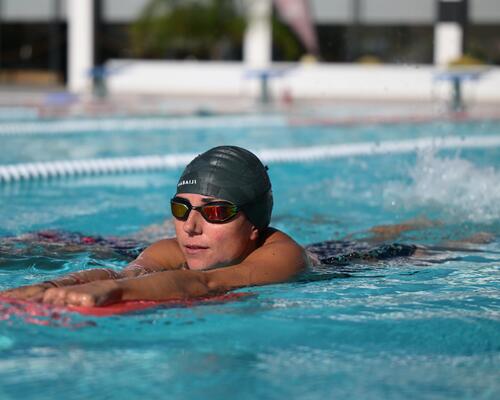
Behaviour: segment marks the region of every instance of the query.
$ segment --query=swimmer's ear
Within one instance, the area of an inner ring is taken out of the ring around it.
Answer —
[[[250,240],[255,241],[259,238],[259,231],[256,227],[252,225],[251,231]]]

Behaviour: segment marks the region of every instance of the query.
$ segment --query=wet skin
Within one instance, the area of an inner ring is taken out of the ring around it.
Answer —
[[[206,221],[199,211],[191,210],[186,221],[174,219],[177,241],[189,268],[193,270],[201,270],[233,264],[243,259],[257,247],[258,231],[240,211],[234,219],[224,223],[211,223]],[[218,199],[197,194],[181,194],[177,196],[188,200],[192,206],[200,206]]]
[[[176,237],[156,242],[143,251],[140,256],[120,272],[105,269],[85,270],[55,280],[56,287],[46,283],[13,289],[3,293],[10,297],[33,300],[59,305],[99,306],[121,301],[134,300],[153,300],[184,299],[223,293],[239,287],[277,283],[286,281],[304,269],[310,262],[303,248],[287,235],[273,228],[267,228],[259,232],[241,211],[230,221],[220,224],[210,223],[196,210],[192,210],[185,221],[174,219]],[[181,196],[190,202],[192,206],[199,206],[218,199],[195,194],[182,194]]]

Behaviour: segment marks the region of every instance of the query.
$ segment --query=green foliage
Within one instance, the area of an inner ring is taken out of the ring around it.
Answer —
[[[161,59],[166,58],[225,59],[241,59],[241,50],[246,23],[242,8],[238,9],[236,0],[151,0],[144,9],[140,17],[130,28],[132,51],[134,57]],[[274,17],[272,22],[274,50],[279,59],[290,60],[297,60],[302,54],[301,46],[285,25]]]
[[[465,54],[450,62],[449,61],[449,66],[452,67],[468,67],[481,65],[485,65],[484,61],[478,58],[468,54]]]
[[[214,47],[223,45],[233,48],[240,48],[245,27],[245,20],[237,11],[232,0],[195,1],[191,0],[152,0],[145,8],[141,16],[131,27],[132,50],[135,56],[150,58],[164,58],[169,56],[191,57],[205,59],[210,57]]]
[[[297,61],[303,54],[302,47],[296,37],[286,25],[277,18],[273,16],[272,23],[272,30],[274,59],[277,59],[285,61]]]

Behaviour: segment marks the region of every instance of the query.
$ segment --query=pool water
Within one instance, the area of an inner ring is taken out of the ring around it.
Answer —
[[[303,245],[324,240],[364,237],[371,226],[429,219],[440,223],[403,234],[397,241],[416,244],[437,245],[487,232],[490,240],[419,258],[386,260],[375,264],[357,263],[342,268],[320,267],[288,283],[243,289],[253,295],[234,302],[148,310],[125,316],[98,318],[70,315],[64,320],[50,320],[48,325],[29,324],[20,316],[0,320],[0,399],[35,398],[160,398],[185,399],[212,398],[314,399],[335,398],[390,399],[411,398],[498,399],[500,392],[498,373],[500,366],[500,146],[479,146],[473,149],[427,149],[418,152],[356,155],[347,157],[268,163],[276,201],[272,224],[290,234]],[[58,120],[33,134],[32,121],[0,125],[1,146],[0,165],[34,161],[161,154],[198,153],[218,144],[238,144],[256,151],[367,142],[377,143],[425,137],[500,137],[500,124],[496,121],[348,126],[291,126],[278,117],[241,127],[208,118],[196,125],[141,129],[103,129],[93,120],[84,129],[60,128],[56,135]],[[168,220],[168,199],[173,193],[180,168],[148,173],[96,176],[0,184],[0,238],[43,229],[58,229],[93,234],[129,237],[148,226]],[[65,253],[34,248],[28,251],[10,252],[0,249],[0,289],[36,282],[81,269],[105,265],[119,269],[127,262],[117,257],[104,257],[88,251]],[[165,235],[172,235],[172,226],[165,225]]]

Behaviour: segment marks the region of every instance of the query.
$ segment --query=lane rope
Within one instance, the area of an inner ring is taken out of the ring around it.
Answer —
[[[281,116],[244,116],[239,115],[235,116],[192,117],[166,118],[126,118],[120,119],[114,118],[70,120],[63,120],[28,122],[0,122],[0,136],[33,135],[43,134],[50,135],[59,135],[87,133],[160,130],[213,129],[218,129],[254,127],[287,127],[287,119]]]
[[[500,146],[500,136],[475,136],[469,137],[422,138],[394,141],[348,143],[335,145],[258,150],[254,151],[264,163],[304,162],[325,159],[344,158],[353,156],[408,153],[428,149],[437,149],[487,148]],[[68,160],[52,162],[41,162],[14,164],[0,166],[0,182],[4,183],[78,176],[144,172],[180,168],[184,167],[197,154],[171,154],[162,156],[158,155],[80,160]]]

